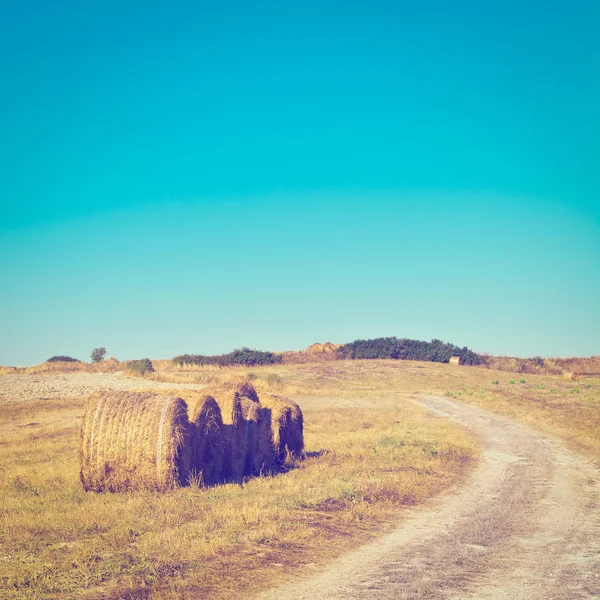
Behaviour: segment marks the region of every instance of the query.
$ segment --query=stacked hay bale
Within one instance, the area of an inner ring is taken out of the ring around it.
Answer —
[[[261,444],[262,440],[259,436],[259,432],[262,422],[262,410],[259,404],[246,398],[241,398],[240,403],[242,411],[246,454],[244,466],[244,475],[256,475],[261,473],[262,467],[262,453]]]
[[[82,423],[79,448],[81,469],[80,478],[85,490],[118,492],[135,489],[151,489],[165,491],[187,483],[189,468],[189,425],[186,402],[179,398],[148,393],[111,393],[94,394],[88,401]]]
[[[169,490],[195,480],[204,485],[228,481],[241,481],[244,475],[258,475],[272,470],[291,456],[301,458],[304,453],[302,412],[296,403],[286,398],[264,395],[262,399],[248,380],[236,380],[218,388],[186,392],[186,399],[149,393],[103,393],[92,396],[88,402],[82,425],[80,440],[81,480],[85,490],[117,492],[138,489]]]
[[[304,453],[303,428],[303,418],[302,411],[296,403],[280,396],[270,395],[264,395],[261,399],[261,404],[266,412],[265,418],[269,422],[272,438],[272,445],[277,461],[284,462],[289,454],[297,458],[303,457]]]
[[[189,418],[191,426],[190,443],[190,472],[192,477],[204,485],[212,484],[221,482],[224,478],[223,467],[226,450],[223,420],[219,406],[216,401],[210,394],[204,393],[197,394],[186,394],[189,407]]]
[[[235,481],[242,481],[246,459],[246,443],[242,410],[239,396],[224,387],[213,389],[207,392],[216,402],[220,410],[223,424],[223,430],[222,438],[224,451],[223,455],[222,474],[225,479]]]
[[[324,348],[323,344],[319,343],[314,343],[307,348],[306,352],[309,353],[320,353],[324,352]]]

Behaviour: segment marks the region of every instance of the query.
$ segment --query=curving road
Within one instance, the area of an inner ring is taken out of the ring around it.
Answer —
[[[562,600],[600,598],[600,472],[591,462],[567,450],[558,443],[526,427],[479,409],[438,397],[423,397],[418,401],[424,407],[469,427],[481,437],[484,453],[480,466],[459,491],[428,507],[414,510],[410,518],[397,529],[372,543],[344,556],[317,575],[294,581],[258,596],[263,600],[370,599],[451,599]]]

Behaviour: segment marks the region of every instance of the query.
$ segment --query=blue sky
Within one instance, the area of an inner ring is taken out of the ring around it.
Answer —
[[[439,338],[493,354],[586,356],[600,353],[600,56],[598,3],[507,2],[495,7],[470,2],[388,3],[171,3],[27,3],[4,7],[0,27],[0,270],[0,364],[34,364],[60,353],[87,359],[92,348],[104,345],[116,358],[167,357],[186,352],[218,353],[243,345],[274,350],[303,348],[310,343],[392,335],[422,339]]]

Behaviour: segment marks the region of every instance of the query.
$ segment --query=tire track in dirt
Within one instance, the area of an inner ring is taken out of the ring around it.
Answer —
[[[468,481],[459,491],[413,511],[398,529],[342,557],[321,573],[271,590],[259,596],[262,600],[331,599],[462,599],[551,600],[600,599],[600,472],[588,460],[568,451],[556,441],[503,417],[444,398],[426,396],[417,400],[423,407],[458,422],[471,429],[481,438],[483,459]]]

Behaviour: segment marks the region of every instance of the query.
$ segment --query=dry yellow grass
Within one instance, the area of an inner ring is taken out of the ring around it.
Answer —
[[[306,461],[289,464],[286,473],[203,489],[182,488],[164,493],[142,490],[120,495],[84,493],[77,476],[77,439],[85,404],[82,400],[45,401],[3,405],[0,426],[0,492],[1,596],[9,598],[34,597],[139,597],[164,598],[201,597],[224,598],[263,588],[302,564],[323,562],[381,530],[404,506],[416,504],[455,483],[476,458],[476,446],[464,431],[442,419],[428,414],[387,387],[386,366],[372,364],[373,377],[365,377],[366,371],[328,372],[331,363],[321,363],[322,372],[303,370],[307,365],[255,371],[256,388],[304,389],[299,402],[305,413]],[[386,388],[366,394],[360,386],[385,381]],[[340,388],[331,400],[322,395],[334,381]],[[298,380],[286,388],[286,378]]]

